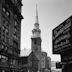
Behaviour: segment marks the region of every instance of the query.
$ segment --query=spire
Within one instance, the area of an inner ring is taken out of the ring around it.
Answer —
[[[40,37],[41,30],[39,28],[38,18],[38,14],[37,3],[36,5],[36,22],[34,24],[34,29],[32,31],[32,37],[37,38],[35,37]]]
[[[36,23],[38,23],[38,14],[37,3],[36,6]]]

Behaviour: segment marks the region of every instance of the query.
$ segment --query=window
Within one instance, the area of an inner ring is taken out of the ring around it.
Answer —
[[[7,36],[6,40],[7,44],[9,42],[9,38]]]
[[[15,14],[14,16],[16,20],[17,16],[17,15]]]
[[[3,30],[3,33],[5,33],[5,30]]]
[[[8,27],[7,29],[5,25],[3,25],[2,28],[4,35],[6,33],[7,36],[9,33]]]
[[[1,34],[0,36],[0,41],[1,39]]]
[[[0,54],[0,58],[1,60],[1,56]]]
[[[17,38],[15,34],[14,38],[15,36],[15,40]]]
[[[18,47],[18,42],[14,40],[13,43],[15,47]]]
[[[19,25],[17,21],[16,21],[15,20],[14,29],[15,27],[18,31]]]
[[[2,55],[1,57],[1,61],[4,62],[6,62],[8,59],[8,57]]]
[[[13,60],[13,64],[17,63],[16,62],[16,60]]]
[[[8,49],[8,53],[11,54],[14,52],[10,49]]]
[[[37,40],[35,38],[34,43],[35,44],[37,44]]]
[[[1,28],[2,30],[3,35],[8,36],[9,34],[9,21],[3,16],[2,15],[2,20],[3,24]]]
[[[14,27],[15,33],[17,30],[18,24],[16,20],[15,22]]]
[[[17,0],[14,1],[17,2]]]
[[[3,40],[5,38],[5,34],[3,34],[2,37]]]
[[[1,32],[1,28],[0,26],[0,30]]]
[[[2,27],[3,31],[5,28],[3,25]]]
[[[6,15],[9,16],[9,12],[6,12]]]
[[[13,64],[12,59],[10,60],[10,64]]]
[[[15,20],[15,26],[17,26],[17,22]]]
[[[17,31],[16,27],[15,29],[14,29],[16,33]]]
[[[2,48],[4,48],[4,45],[2,45]]]
[[[9,23],[7,21],[6,26],[9,27]]]
[[[8,33],[8,29],[5,29],[5,32]]]
[[[9,17],[10,16],[10,12],[4,7],[3,6],[2,11]]]
[[[9,47],[5,47],[5,50],[9,49],[7,48]]]
[[[15,28],[13,35],[14,38],[17,39],[17,29]]]
[[[10,14],[9,11],[6,11],[6,14],[9,18]]]
[[[2,8],[3,12],[6,12],[6,9],[4,8]]]
[[[7,27],[9,27],[9,21],[7,19],[3,18],[3,24]]]
[[[5,37],[3,37],[2,40],[3,44],[5,41]]]
[[[14,38],[17,39],[16,31],[13,35]]]
[[[1,35],[1,26],[0,28],[0,37]]]
[[[5,20],[3,20],[3,24],[5,24]]]

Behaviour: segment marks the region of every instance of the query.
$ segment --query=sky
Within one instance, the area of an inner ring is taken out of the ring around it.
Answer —
[[[56,55],[52,53],[52,30],[66,19],[72,15],[72,0],[22,0],[22,5],[23,3],[22,10],[22,14],[24,18],[21,23],[21,50],[25,48],[30,49],[31,49],[31,40],[32,30],[34,27],[35,20],[36,10],[36,3],[38,6],[38,13],[39,21],[41,32],[42,46],[42,51],[43,51],[47,52],[48,56],[50,56],[52,61],[60,61],[60,55],[57,55],[56,53]]]

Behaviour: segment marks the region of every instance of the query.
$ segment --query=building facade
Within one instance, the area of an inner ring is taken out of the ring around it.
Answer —
[[[38,70],[38,60],[33,51],[32,51],[28,49],[23,49],[22,51],[21,49],[20,58],[19,62],[20,61],[19,63],[21,64],[19,64],[20,68],[20,72],[33,72],[31,71],[37,72]]]
[[[29,56],[28,61],[28,71],[31,72],[37,72],[38,70],[38,63],[39,61],[34,52],[32,51]]]
[[[72,72],[72,16],[71,16],[69,17],[59,25],[57,27],[53,29],[53,38],[52,36],[53,42],[53,54],[60,54],[61,58],[61,62],[58,63],[57,66],[60,66],[56,68],[62,68],[62,72]]]
[[[22,5],[21,0],[0,0],[0,72],[17,72],[19,68],[18,65],[19,58],[20,52],[20,41],[21,27],[21,21],[23,18],[21,14],[21,9]]]
[[[20,55],[19,65],[20,67],[20,72],[28,72],[31,66],[30,60],[31,56],[31,50],[23,48],[25,49],[21,50]]]

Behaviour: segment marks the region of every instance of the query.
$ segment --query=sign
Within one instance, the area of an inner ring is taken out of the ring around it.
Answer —
[[[64,62],[56,62],[56,68],[58,69],[62,69],[63,65],[66,65],[68,63]]]
[[[72,47],[72,17],[70,17],[62,23],[54,29],[53,29],[52,33],[52,37],[53,47],[53,52],[54,54],[58,54],[63,53],[61,52]]]
[[[70,62],[71,61],[72,63],[72,54],[68,54],[70,55],[66,55],[62,56],[61,54],[61,62]]]

